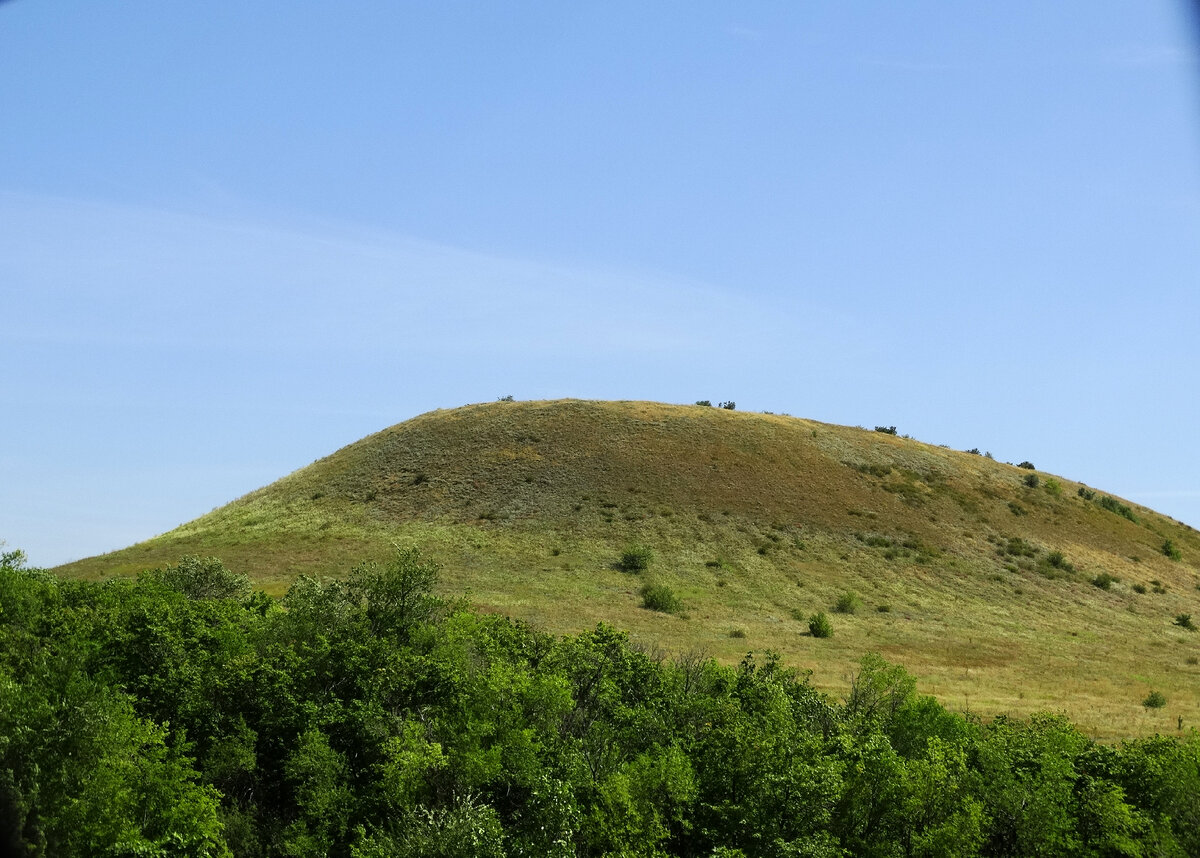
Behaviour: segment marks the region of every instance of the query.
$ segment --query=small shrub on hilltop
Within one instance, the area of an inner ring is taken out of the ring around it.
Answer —
[[[897,426],[880,426],[878,425],[873,428],[875,432],[886,434],[894,436],[897,435]]]
[[[653,560],[653,552],[649,547],[641,544],[633,544],[626,548],[618,562],[618,567],[623,571],[633,573],[645,572]]]
[[[838,597],[834,607],[835,612],[845,614],[855,614],[862,604],[862,600],[855,592],[848,590]]]
[[[709,400],[699,400],[695,402],[695,405],[699,406],[712,407],[712,402]]]
[[[726,410],[736,410],[736,405],[734,401],[725,401],[720,403],[719,407]]]
[[[661,584],[657,585],[645,585],[640,592],[643,607],[658,612],[672,614],[678,613],[682,608],[682,602],[670,587]]]
[[[1030,470],[1035,470],[1035,467],[1033,463],[1029,461],[1023,461],[1016,466],[1019,468]]]
[[[833,627],[827,616],[822,611],[810,616],[808,624],[810,633],[814,638],[828,638],[833,636]]]

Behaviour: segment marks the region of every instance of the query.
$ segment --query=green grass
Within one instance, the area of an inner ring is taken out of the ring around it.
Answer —
[[[1125,517],[1078,493],[1079,484],[1057,476],[1062,492],[1030,491],[1014,466],[897,436],[795,418],[697,406],[567,400],[484,404],[426,414],[373,435],[166,534],[115,553],[67,565],[62,573],[95,578],[173,563],[185,554],[214,555],[277,595],[299,574],[345,574],[362,559],[386,559],[394,543],[417,545],[443,564],[442,590],[557,632],[577,632],[603,621],[629,630],[635,638],[672,653],[701,650],[733,663],[745,655],[746,640],[813,674],[815,684],[838,693],[865,651],[880,651],[918,676],[922,691],[975,713],[1062,711],[1097,735],[1113,737],[1166,730],[1138,705],[1148,681],[1171,699],[1169,713],[1200,724],[1200,702],[1190,690],[1196,677],[1175,669],[1194,637],[1170,618],[1200,612],[1196,581],[1200,535],[1141,506]],[[617,567],[632,545],[650,549],[653,583],[669,588],[687,608],[687,622],[643,608],[639,590],[646,581]],[[806,618],[832,607],[850,590],[873,609],[838,619],[835,637],[817,641],[806,633]],[[1088,583],[1102,574],[1116,581],[1161,581],[1153,596],[1139,597],[1123,585],[1103,590]],[[1174,562],[1159,549],[1168,538],[1184,559]],[[1066,557],[1081,574],[1064,575]]]

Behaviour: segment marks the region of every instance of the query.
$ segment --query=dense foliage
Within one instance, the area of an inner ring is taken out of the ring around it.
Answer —
[[[945,711],[934,699],[918,696],[906,671],[868,654],[844,704],[831,701],[770,655],[729,668],[701,658],[655,659],[609,626],[562,639],[431,596],[437,569],[414,551],[401,551],[388,566],[361,566],[346,580],[299,579],[280,602],[256,592],[216,561],[191,559],[132,581],[68,582],[22,567],[17,554],[0,561],[0,852],[12,855],[87,856],[717,856],[1200,855],[1200,738],[1137,740],[1114,748],[1093,743],[1060,717],[982,722]]]

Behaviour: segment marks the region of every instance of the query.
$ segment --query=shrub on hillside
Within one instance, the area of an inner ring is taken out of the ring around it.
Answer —
[[[699,406],[712,407],[712,402],[706,399],[704,400],[699,400],[695,402],[695,405]]]
[[[736,410],[736,405],[734,401],[725,401],[720,403],[719,407],[726,410]]]
[[[682,608],[682,602],[670,587],[660,584],[656,585],[645,585],[640,591],[643,607],[658,612],[671,614],[678,613]]]
[[[641,544],[632,544],[626,548],[618,562],[618,566],[622,571],[634,573],[645,572],[649,567],[653,559],[653,552],[649,547]]]
[[[1173,622],[1176,625],[1190,631],[1196,631],[1196,627],[1193,622],[1189,613],[1180,613],[1175,618]]]
[[[1161,548],[1162,554],[1175,562],[1181,560],[1182,555],[1179,549],[1170,539],[1166,539]]]
[[[854,592],[848,589],[838,597],[834,607],[835,612],[845,614],[855,614],[862,604],[862,599]]]
[[[1099,574],[1092,579],[1091,583],[1095,586],[1106,591],[1111,589],[1112,584],[1118,582],[1119,578],[1108,573],[1104,572]]]
[[[827,616],[822,611],[810,616],[808,624],[810,633],[814,638],[830,638],[833,634],[833,627]]]
[[[880,433],[892,435],[897,435],[897,426],[877,426],[874,427],[874,431]]]
[[[1085,500],[1091,501],[1095,499],[1095,492],[1085,487],[1082,486],[1077,489],[1077,495]]]
[[[1023,469],[1031,470],[1035,470],[1035,467],[1033,463],[1029,461],[1023,461],[1016,466]]]
[[[1164,707],[1167,701],[1164,695],[1158,691],[1151,691],[1146,698],[1142,701],[1142,705],[1148,709],[1156,709]]]
[[[1023,484],[1029,488],[1036,489],[1040,482],[1038,475],[1036,473],[1032,473],[1025,476],[1023,479]]]
[[[1114,513],[1126,518],[1132,522],[1136,523],[1137,519],[1130,507],[1108,496],[1102,496],[1096,503],[1103,508]]]

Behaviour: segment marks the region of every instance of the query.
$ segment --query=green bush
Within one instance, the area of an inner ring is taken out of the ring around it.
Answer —
[[[1055,497],[1060,497],[1062,492],[1062,487],[1060,482],[1053,478],[1047,478],[1044,484],[1044,487],[1047,493]]]
[[[897,426],[875,426],[873,431],[880,433],[896,436],[897,434]]]
[[[1144,584],[1139,583],[1132,585],[1132,589],[1135,593],[1140,594],[1146,594],[1147,588]]]
[[[1158,691],[1151,691],[1146,698],[1142,701],[1142,705],[1148,709],[1156,709],[1164,707],[1167,701],[1164,695]]]
[[[1113,584],[1120,582],[1121,578],[1106,572],[1102,572],[1093,579],[1093,584],[1105,590],[1109,590]]]
[[[699,406],[712,407],[712,402],[709,400],[699,400],[695,402],[695,405]]]
[[[1161,548],[1162,553],[1167,557],[1173,561],[1178,561],[1182,559],[1182,555],[1178,547],[1170,539],[1166,539]]]
[[[1022,461],[1017,467],[1030,470],[1035,470],[1035,467],[1033,463],[1029,461]]]
[[[625,549],[617,565],[623,571],[633,573],[642,573],[648,569],[653,560],[653,551],[647,546],[640,544],[632,544]]]
[[[1117,577],[1105,572],[1094,577],[1091,582],[1095,586],[1103,590],[1110,590],[1113,583],[1117,583],[1120,579]]]
[[[1119,515],[1135,523],[1137,519],[1130,507],[1108,496],[1102,496],[1096,503],[1104,509]]]
[[[1196,627],[1193,623],[1190,613],[1180,613],[1175,618],[1173,622],[1174,624],[1190,631],[1196,631]]]
[[[1035,490],[1037,488],[1040,482],[1038,475],[1034,473],[1032,473],[1025,476],[1023,480],[1024,485]]]
[[[822,612],[818,612],[810,617],[808,623],[810,634],[816,638],[828,638],[833,636],[833,627],[827,616]]]
[[[658,612],[671,614],[678,613],[682,608],[682,602],[670,587],[664,585],[644,585],[640,592],[643,607]]]
[[[834,607],[834,612],[845,614],[855,614],[862,604],[862,599],[853,591],[847,590],[838,597]]]
[[[725,401],[720,403],[719,407],[726,410],[736,410],[736,405],[734,401]]]
[[[1080,486],[1077,490],[1077,495],[1085,500],[1092,501],[1095,497],[1095,492],[1085,487]]]

